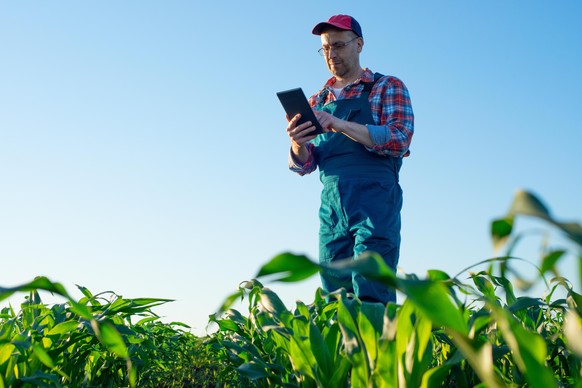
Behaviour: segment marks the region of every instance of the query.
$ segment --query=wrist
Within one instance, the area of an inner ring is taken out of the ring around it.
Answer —
[[[292,154],[296,155],[296,156],[300,155],[301,151],[303,147],[303,146],[300,145],[295,143],[292,143],[291,146],[291,150]]]

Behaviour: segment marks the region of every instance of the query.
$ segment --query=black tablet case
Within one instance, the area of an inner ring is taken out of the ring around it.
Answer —
[[[300,112],[301,116],[298,125],[308,121],[312,122],[316,129],[310,134],[313,135],[325,133],[322,128],[311,108],[305,95],[301,88],[296,88],[279,92],[278,91],[277,95],[285,111],[290,119]]]

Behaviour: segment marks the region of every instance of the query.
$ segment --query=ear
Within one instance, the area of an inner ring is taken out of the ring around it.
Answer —
[[[364,45],[364,41],[363,38],[360,37],[357,41],[357,51],[359,54],[362,50]]]

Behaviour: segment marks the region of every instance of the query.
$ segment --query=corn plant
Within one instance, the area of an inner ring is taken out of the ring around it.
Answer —
[[[318,290],[312,306],[298,302],[296,310],[289,311],[274,293],[255,280],[248,282],[224,303],[227,309],[235,299],[249,295],[249,319],[232,309],[221,318],[217,315],[211,319],[219,325],[219,330],[211,343],[220,345],[224,353],[219,358],[258,386],[377,387],[415,386],[476,386],[499,387],[508,385],[537,387],[570,386],[581,387],[582,339],[582,296],[563,278],[554,278],[551,292],[544,298],[516,297],[509,276],[509,264],[518,258],[507,255],[480,263],[489,265],[486,271],[470,272],[465,282],[438,270],[431,270],[424,280],[411,273],[399,278],[373,251],[355,260],[348,260],[331,265],[318,265],[306,257],[289,253],[278,255],[260,269],[257,277],[275,277],[277,281],[290,282],[302,280],[321,271],[355,272],[399,290],[406,297],[402,305],[384,305],[364,303],[342,290],[331,294]],[[491,224],[495,245],[510,241],[514,218],[519,215],[539,217],[562,230],[578,247],[582,246],[582,228],[578,224],[556,222],[536,197],[529,193],[520,192],[506,217]],[[544,257],[539,277],[549,271],[556,272],[555,265],[564,255],[562,250],[553,250]],[[557,289],[565,290],[567,297],[558,300],[551,298]]]
[[[208,362],[209,357],[201,339],[184,330],[187,326],[178,322],[169,324],[161,323],[151,309],[170,300],[151,298],[126,299],[112,292],[106,292],[94,295],[84,287],[78,287],[84,296],[76,302],[61,285],[41,276],[31,282],[17,287],[0,289],[0,301],[17,292],[29,292],[18,312],[11,306],[2,309],[0,313],[0,387],[26,386],[75,387],[116,387],[133,386],[158,387],[187,386],[197,379],[210,379],[216,382],[220,369]],[[65,297],[67,302],[50,306],[43,304],[38,290],[48,291]]]

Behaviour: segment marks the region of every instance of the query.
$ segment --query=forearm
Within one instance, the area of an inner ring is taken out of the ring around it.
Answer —
[[[363,145],[370,151],[383,155],[388,155],[396,157],[400,157],[407,156],[413,132],[413,126],[412,121],[400,121],[392,123],[392,125],[364,125],[354,122],[350,122],[343,120],[339,120],[334,130],[340,132]]]
[[[291,152],[291,155],[296,163],[303,165],[308,160],[309,156],[309,151],[306,146],[307,145],[302,145],[292,144],[290,152]]]
[[[338,120],[336,125],[337,126],[333,128],[336,132],[340,132],[347,136],[353,140],[369,148],[373,147],[374,143],[371,137],[367,126],[355,122],[351,122],[344,120]]]

